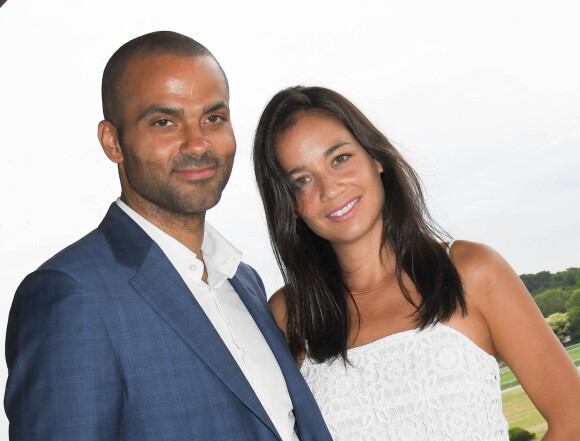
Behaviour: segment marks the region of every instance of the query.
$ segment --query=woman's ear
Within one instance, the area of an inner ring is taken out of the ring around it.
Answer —
[[[109,120],[102,120],[98,126],[98,137],[101,145],[106,155],[112,162],[119,163],[123,162],[123,155],[120,146],[118,132],[114,125]]]
[[[379,174],[384,172],[382,164],[375,160],[375,161]]]

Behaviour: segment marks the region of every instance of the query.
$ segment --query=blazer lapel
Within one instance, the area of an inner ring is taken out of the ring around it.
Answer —
[[[136,272],[130,283],[141,296],[191,348],[229,389],[260,419],[277,435],[276,430],[256,395],[228,349],[181,277],[156,243],[121,210],[114,204],[101,226],[110,242],[116,244],[114,251],[118,260],[136,268]]]
[[[331,437],[327,429],[317,404],[313,396],[290,353],[283,333],[279,328],[267,304],[260,293],[264,290],[257,285],[256,278],[248,267],[242,264],[236,275],[230,281],[260,329],[278,362],[286,381],[293,405],[300,441],[321,440],[331,441]]]

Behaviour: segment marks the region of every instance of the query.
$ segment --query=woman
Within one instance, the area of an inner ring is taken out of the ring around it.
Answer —
[[[550,426],[544,440],[571,440],[580,437],[580,376],[516,274],[498,254],[486,246],[466,241],[449,242],[428,215],[417,176],[400,154],[352,103],[332,90],[316,87],[296,87],[280,91],[265,108],[256,132],[253,158],[258,185],[263,199],[271,241],[287,286],[272,296],[270,304],[277,321],[286,334],[289,346],[314,394],[335,440],[508,440],[507,423],[503,416],[497,356],[504,358]]]

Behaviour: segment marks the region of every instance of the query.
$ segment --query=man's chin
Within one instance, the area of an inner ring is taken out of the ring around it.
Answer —
[[[171,204],[171,209],[177,213],[188,215],[197,215],[204,214],[208,210],[216,206],[221,199],[222,194],[220,191],[219,193],[210,195],[205,194],[203,198],[195,197],[194,200],[188,199],[186,198],[178,203]]]

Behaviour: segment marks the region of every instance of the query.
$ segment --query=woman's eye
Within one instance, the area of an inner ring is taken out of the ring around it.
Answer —
[[[301,188],[305,185],[310,181],[310,178],[305,176],[301,177],[300,177],[294,180],[294,183],[295,187],[300,188]]]
[[[351,155],[343,154],[338,156],[334,159],[333,164],[338,164],[346,162],[350,156]]]

